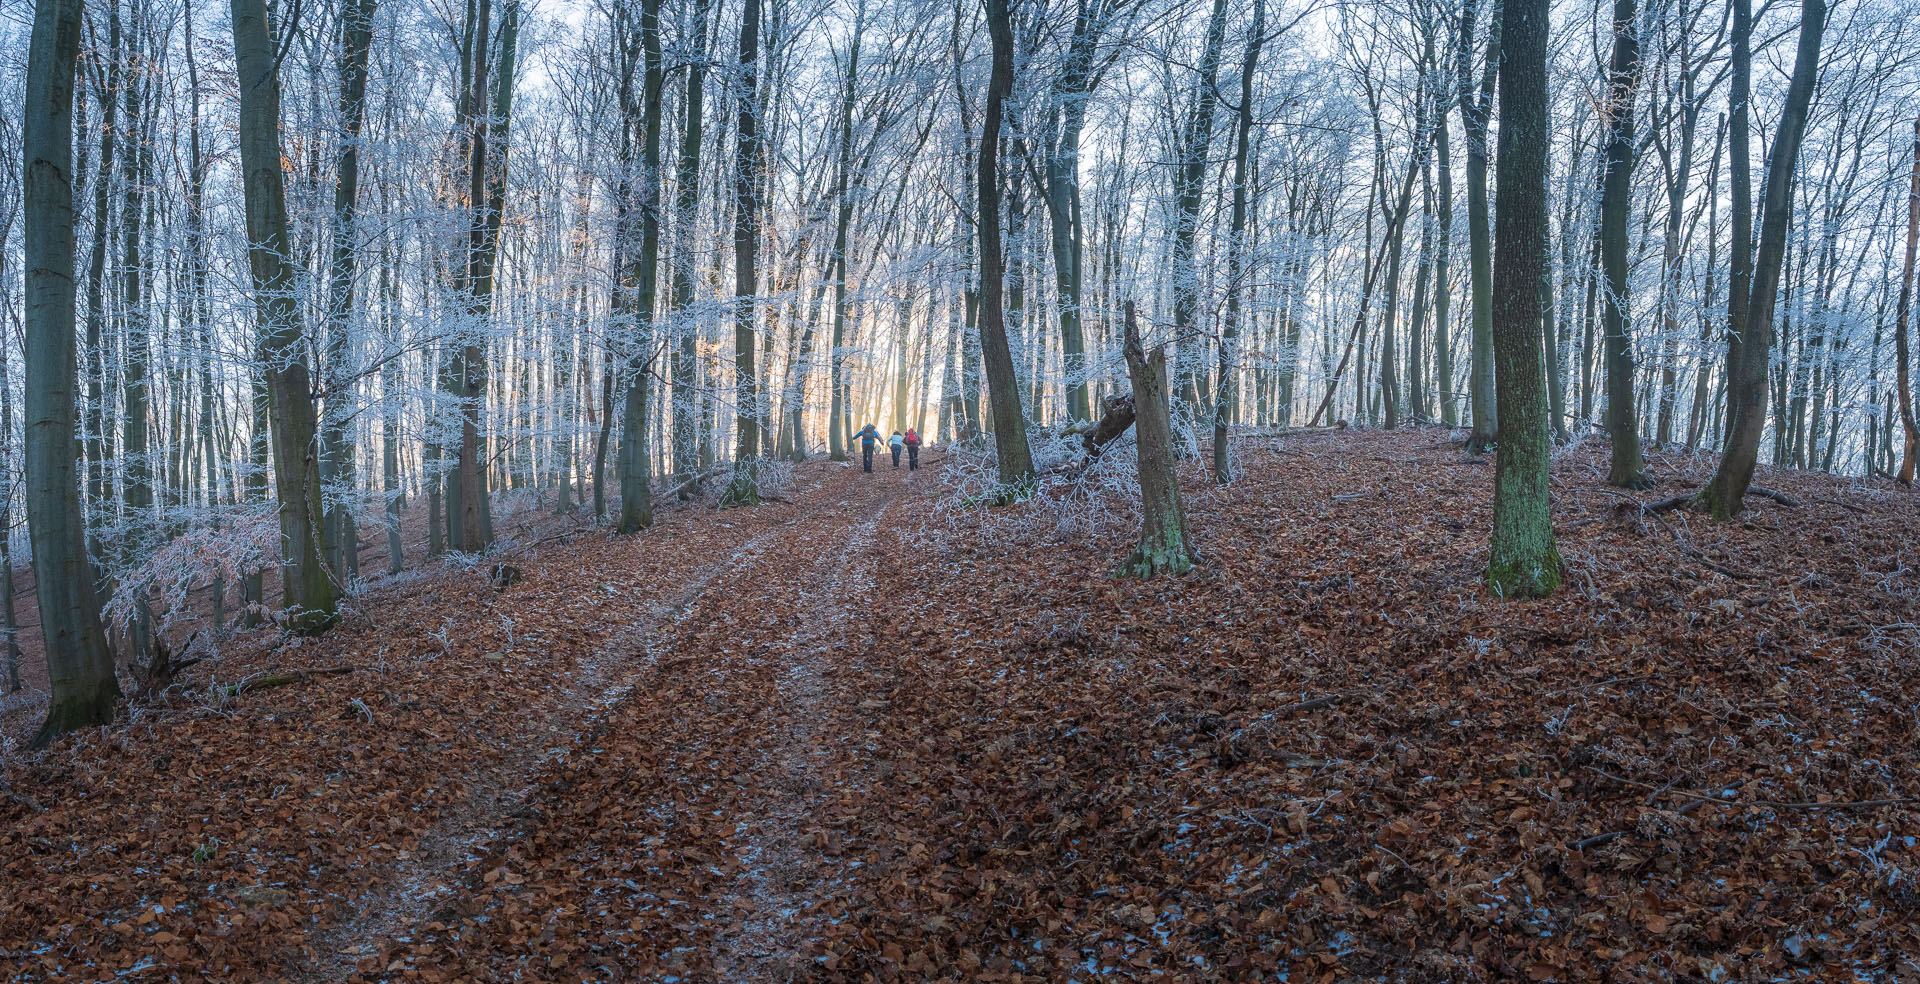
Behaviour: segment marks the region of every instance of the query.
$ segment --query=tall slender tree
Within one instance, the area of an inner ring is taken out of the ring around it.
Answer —
[[[1239,395],[1236,372],[1239,356],[1248,214],[1249,168],[1255,75],[1266,28],[1266,0],[1255,0],[1241,72],[1236,119],[1230,239],[1228,246],[1228,288],[1218,368],[1218,397],[1215,402],[1213,428],[1213,466],[1215,481],[1226,485],[1232,478],[1229,432],[1231,416]]]
[[[231,0],[231,15],[240,106],[239,145],[244,184],[249,263],[259,330],[259,348],[271,425],[271,453],[280,527],[281,575],[286,624],[297,633],[318,633],[333,624],[339,590],[324,565],[321,490],[315,444],[317,416],[312,391],[308,341],[297,304],[298,277],[288,225],[280,140],[280,93],[278,52],[265,0]]]
[[[1632,204],[1632,175],[1636,159],[1634,119],[1641,68],[1638,15],[1635,0],[1614,0],[1612,29],[1614,43],[1608,72],[1605,111],[1607,132],[1600,212],[1602,261],[1604,277],[1604,333],[1606,384],[1606,421],[1612,453],[1608,484],[1633,489],[1648,487],[1635,404],[1635,366],[1628,324],[1629,258],[1628,226]]]
[[[1780,285],[1792,208],[1790,191],[1819,70],[1820,44],[1827,14],[1826,0],[1804,0],[1794,66],[1767,168],[1758,248],[1753,257],[1750,285],[1745,284],[1745,243],[1739,233],[1740,214],[1748,209],[1743,176],[1747,171],[1752,26],[1749,0],[1734,0],[1730,151],[1733,156],[1735,232],[1733,247],[1734,272],[1731,296],[1745,295],[1742,306],[1729,308],[1727,372],[1727,442],[1713,477],[1694,502],[1717,518],[1730,518],[1740,513],[1755,470],[1766,421],[1768,380],[1773,344],[1773,314]]]
[[[1912,311],[1915,286],[1916,251],[1920,249],[1920,117],[1915,117],[1908,199],[1906,241],[1896,312],[1895,330],[1898,396],[1904,441],[1898,480],[1903,485],[1912,486],[1915,477],[1916,457],[1920,457],[1920,424],[1917,424],[1910,378]]]
[[[998,155],[1004,106],[1014,82],[1011,0],[984,0],[992,45],[992,63],[977,164],[977,187],[981,258],[981,292],[980,335],[997,456],[999,479],[1003,486],[1013,487],[1032,481],[1034,472],[1016,373],[1006,331],[1003,297],[1004,252],[1001,239],[999,171]]]
[[[637,37],[626,40],[630,48],[636,39],[644,78],[639,102],[632,100],[629,83],[623,99],[623,126],[639,132],[641,159],[637,174],[638,184],[623,215],[624,228],[617,234],[627,254],[615,295],[617,313],[626,320],[626,356],[623,371],[624,408],[618,468],[622,502],[617,530],[630,534],[653,525],[647,400],[654,344],[654,311],[656,302],[661,230],[661,126],[664,73],[660,33],[661,0],[640,0]],[[638,242],[634,242],[634,223],[638,224]]]
[[[341,116],[341,135],[335,172],[331,262],[328,281],[325,373],[327,396],[320,443],[323,487],[350,483],[354,456],[347,423],[356,410],[356,390],[349,361],[356,263],[359,252],[357,215],[361,136],[365,120],[372,28],[377,0],[346,0],[340,27],[339,111]],[[332,575],[343,584],[353,575],[357,551],[357,533],[348,501],[335,501],[325,515]]]
[[[1470,257],[1471,319],[1469,385],[1472,424],[1468,449],[1479,454],[1495,441],[1499,428],[1491,333],[1492,289],[1490,214],[1488,199],[1488,132],[1498,68],[1502,58],[1503,0],[1483,0],[1492,7],[1483,70],[1476,90],[1472,56],[1475,45],[1476,13],[1481,0],[1462,0],[1459,37],[1456,53],[1456,83],[1466,145],[1466,166]]]
[[[760,414],[757,397],[755,356],[758,273],[761,154],[758,120],[758,38],[760,27],[760,0],[744,0],[738,38],[737,88],[736,161],[734,178],[735,330],[735,400],[736,438],[734,479],[726,494],[727,502],[742,503],[758,501],[755,461],[760,441],[758,433]]]

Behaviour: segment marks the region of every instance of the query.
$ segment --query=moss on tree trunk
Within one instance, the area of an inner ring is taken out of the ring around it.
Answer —
[[[1551,522],[1549,427],[1539,284],[1544,258],[1548,129],[1546,84],[1547,0],[1507,0],[1499,91],[1500,110],[1497,253],[1494,271],[1493,342],[1501,430],[1497,451],[1493,526],[1488,586],[1503,597],[1537,598],[1552,594],[1561,582],[1560,563]]]
[[[1164,351],[1157,347],[1150,356],[1144,351],[1135,322],[1134,306],[1130,300],[1125,309],[1125,353],[1132,385],[1138,453],[1138,469],[1142,500],[1142,528],[1138,544],[1122,565],[1122,574],[1148,579],[1162,573],[1183,574],[1192,569],[1192,558],[1187,539],[1186,521],[1173,459]]]

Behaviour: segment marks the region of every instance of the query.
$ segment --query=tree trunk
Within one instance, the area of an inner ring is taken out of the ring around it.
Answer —
[[[83,9],[81,0],[39,0],[35,8],[29,48],[22,142],[25,286],[25,493],[51,694],[48,716],[31,745],[43,746],[66,731],[111,721],[119,694],[112,660],[99,619],[88,555],[75,460],[75,303],[72,171],[72,112],[75,72]]]
[[[1469,389],[1472,424],[1467,450],[1476,454],[1485,451],[1495,440],[1499,431],[1491,333],[1491,247],[1487,176],[1488,163],[1487,133],[1498,64],[1501,56],[1503,16],[1498,1],[1494,5],[1483,74],[1476,94],[1473,81],[1472,58],[1476,0],[1464,0],[1460,20],[1460,41],[1457,52],[1457,83],[1467,151],[1471,294],[1471,356]]]
[[[1185,574],[1193,565],[1175,462],[1163,349],[1157,345],[1150,355],[1145,352],[1137,329],[1133,301],[1126,302],[1124,349],[1133,390],[1139,481],[1142,499],[1142,529],[1136,548],[1122,564],[1122,573],[1145,579],[1162,573]]]
[[[1003,107],[1014,83],[1012,23],[1008,0],[986,0],[987,19],[992,38],[992,65],[977,166],[981,260],[981,294],[980,333],[996,447],[999,479],[1003,487],[1017,487],[1033,482],[1034,472],[1021,405],[1018,382],[1006,331],[1003,306],[1003,249],[1001,240],[998,153]]]
[[[844,363],[845,329],[847,312],[846,281],[848,238],[853,209],[852,192],[855,179],[852,174],[853,110],[866,6],[863,2],[859,5],[849,48],[846,69],[842,79],[835,181],[835,236],[830,260],[833,282],[833,316],[829,360],[830,378],[829,450],[832,461],[846,460],[849,436],[846,425],[849,398]]]
[[[1248,214],[1248,176],[1254,79],[1265,27],[1265,0],[1254,0],[1251,27],[1241,74],[1240,101],[1236,113],[1236,147],[1233,177],[1231,230],[1228,247],[1228,290],[1218,368],[1219,378],[1213,425],[1213,468],[1216,482],[1223,485],[1232,481],[1229,432],[1230,415],[1238,398],[1237,371]]]
[[[1200,285],[1197,261],[1197,240],[1215,112],[1219,98],[1217,79],[1226,18],[1226,0],[1214,0],[1191,103],[1182,126],[1174,172],[1175,211],[1173,237],[1173,318],[1183,421],[1191,422],[1204,401],[1203,389],[1204,361],[1197,356],[1204,350],[1197,324],[1200,302]]]
[[[339,105],[343,128],[339,147],[333,208],[332,251],[329,279],[326,363],[327,401],[321,438],[323,495],[329,486],[337,497],[351,481],[353,453],[346,424],[355,411],[356,394],[349,368],[349,336],[353,320],[354,279],[357,255],[357,204],[360,135],[363,127],[372,25],[377,0],[349,0],[340,28],[340,82]],[[336,581],[344,585],[350,576],[349,559],[357,554],[357,534],[349,502],[336,501],[326,512],[330,565]]]
[[[1438,244],[1433,273],[1433,303],[1435,318],[1435,368],[1440,401],[1441,423],[1450,428],[1458,425],[1458,400],[1453,381],[1453,352],[1450,311],[1451,287],[1449,279],[1453,222],[1453,195],[1449,127],[1444,113],[1440,113],[1435,125],[1436,211]]]
[[[632,99],[630,78],[623,87],[623,126],[641,129],[642,157],[636,201],[623,211],[621,240],[631,245],[636,217],[639,224],[639,248],[625,251],[626,261],[615,296],[616,309],[630,325],[624,379],[625,403],[618,467],[622,498],[618,532],[634,533],[653,524],[650,493],[651,465],[648,436],[647,393],[653,341],[653,316],[656,298],[660,239],[659,211],[663,69],[659,23],[661,0],[642,0],[638,30],[644,73],[642,100],[637,106]],[[630,139],[623,137],[623,155],[630,166]]]
[[[743,504],[758,501],[757,470],[753,464],[760,441],[757,429],[760,412],[757,404],[755,353],[758,280],[760,148],[757,119],[759,0],[744,0],[738,39],[738,78],[735,173],[734,177],[735,343],[736,442],[734,476],[725,500]]]
[[[1897,385],[1904,442],[1898,481],[1903,485],[1912,485],[1915,475],[1916,457],[1920,455],[1920,425],[1917,425],[1910,380],[1910,336],[1915,279],[1916,251],[1920,242],[1920,118],[1916,116],[1908,203],[1907,238],[1896,310]]]
[[[1754,259],[1750,290],[1742,291],[1746,250],[1741,215],[1747,210],[1748,136],[1751,19],[1748,0],[1734,0],[1731,148],[1733,163],[1735,221],[1733,299],[1745,294],[1744,303],[1729,310],[1728,405],[1726,446],[1712,480],[1694,501],[1716,518],[1729,519],[1740,512],[1755,469],[1766,420],[1768,371],[1773,338],[1772,322],[1792,209],[1791,184],[1819,66],[1819,47],[1827,12],[1825,0],[1805,0],[1795,62],[1768,166],[1759,247]]]
[[[308,361],[309,348],[296,303],[297,277],[289,236],[279,136],[280,98],[276,45],[269,28],[265,0],[231,0],[231,12],[240,100],[239,140],[246,204],[248,252],[271,417],[273,471],[281,534],[283,604],[289,629],[302,633],[322,632],[336,618],[337,588],[324,566],[320,483],[315,444],[316,416]]]
[[[707,21],[713,0],[701,0],[693,5],[693,22],[687,32],[692,51],[681,69],[686,75],[681,142],[675,173],[674,219],[677,229],[671,274],[668,322],[674,343],[671,359],[671,394],[672,434],[669,455],[674,474],[695,475],[702,463],[696,460],[700,438],[700,393],[697,385],[699,328],[688,312],[694,298],[700,172],[703,135],[704,86],[707,57]]]
[[[1614,44],[1608,76],[1608,96],[1604,114],[1609,122],[1601,203],[1602,262],[1604,278],[1604,334],[1606,381],[1606,422],[1612,450],[1608,484],[1633,490],[1649,487],[1634,404],[1635,366],[1627,322],[1629,259],[1628,226],[1632,198],[1631,177],[1635,162],[1634,123],[1637,87],[1641,70],[1635,0],[1613,0]]]
[[[1493,527],[1488,574],[1489,588],[1502,597],[1539,598],[1552,594],[1560,582],[1560,562],[1552,529],[1548,410],[1541,336],[1540,284],[1545,260],[1547,150],[1550,140],[1546,70],[1549,6],[1548,0],[1505,0],[1505,39],[1500,68],[1499,195],[1496,305],[1492,313],[1502,423],[1496,463]]]

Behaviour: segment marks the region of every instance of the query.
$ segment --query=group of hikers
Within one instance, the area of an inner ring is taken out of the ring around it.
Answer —
[[[908,428],[904,434],[895,430],[890,437],[883,438],[872,423],[867,423],[856,435],[862,446],[864,472],[873,472],[873,457],[876,446],[884,441],[890,449],[894,469],[899,469],[903,449],[907,454],[909,471],[917,470],[919,466],[918,460],[921,438],[914,429]]]

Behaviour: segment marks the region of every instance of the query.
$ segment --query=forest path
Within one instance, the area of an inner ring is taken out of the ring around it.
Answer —
[[[844,886],[836,858],[847,846],[832,829],[837,805],[858,796],[873,734],[862,724],[873,711],[856,664],[870,640],[866,621],[886,614],[872,607],[872,565],[903,500],[933,486],[930,472],[893,471],[883,459],[872,476],[853,468],[828,467],[792,518],[756,537],[724,562],[709,566],[639,638],[620,639],[609,658],[640,651],[567,751],[531,756],[520,794],[487,811],[490,825],[453,820],[458,856],[441,855],[436,875],[396,879],[387,904],[333,935],[361,943],[360,979],[396,978],[411,969],[432,981],[437,975],[500,978],[536,973],[560,953],[579,951],[583,963],[615,976],[635,968],[712,981],[785,981],[804,974],[813,926],[838,917]],[[466,886],[409,905],[409,883],[462,883]]]
[[[355,901],[349,918],[318,931],[309,942],[307,962],[290,970],[289,978],[299,984],[322,984],[352,977],[361,961],[380,956],[382,943],[404,935],[452,902],[463,863],[505,830],[513,812],[522,809],[544,765],[620,702],[660,659],[659,639],[671,635],[716,580],[756,567],[782,529],[776,527],[748,538],[733,551],[698,560],[683,587],[665,592],[634,610],[607,606],[603,628],[612,639],[583,658],[529,730],[520,732],[507,754],[464,780],[465,795],[439,816],[373,892]],[[810,518],[810,510],[792,522]]]

